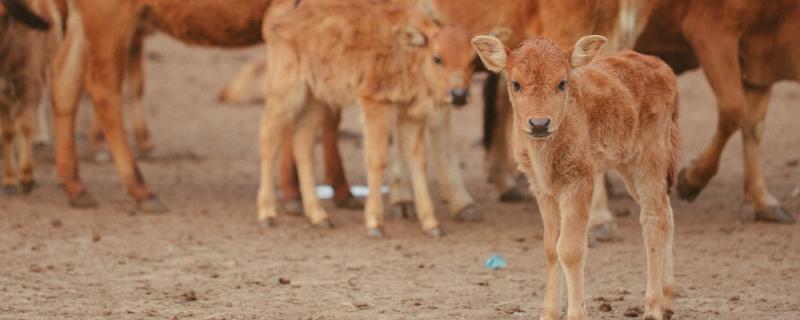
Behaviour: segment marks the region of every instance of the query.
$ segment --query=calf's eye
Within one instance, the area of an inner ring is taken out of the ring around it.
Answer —
[[[557,87],[557,89],[559,92],[563,92],[565,90],[566,86],[566,82],[562,80],[563,81],[560,81]]]
[[[512,81],[512,87],[515,92],[517,92],[521,91],[521,85],[516,81]]]
[[[434,55],[433,60],[435,64],[440,65],[442,64],[442,60],[440,56],[438,55]]]

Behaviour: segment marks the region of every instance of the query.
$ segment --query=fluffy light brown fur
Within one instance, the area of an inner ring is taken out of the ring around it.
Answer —
[[[568,319],[586,319],[583,301],[583,269],[587,246],[587,232],[595,175],[615,168],[621,173],[631,194],[642,207],[640,219],[648,260],[648,277],[645,301],[645,318],[658,320],[670,318],[673,298],[672,253],[672,214],[668,194],[679,150],[680,136],[677,120],[677,97],[675,76],[667,65],[657,58],[627,51],[595,57],[606,40],[598,35],[581,38],[569,55],[548,39],[538,38],[527,40],[511,51],[495,38],[485,36],[474,38],[473,43],[481,57],[493,70],[507,74],[514,117],[514,152],[520,168],[527,176],[538,202],[544,225],[544,245],[547,262],[547,278],[541,319],[560,319],[560,305],[558,261],[566,273],[568,292]],[[547,133],[536,132],[530,121],[544,118],[552,120]]]

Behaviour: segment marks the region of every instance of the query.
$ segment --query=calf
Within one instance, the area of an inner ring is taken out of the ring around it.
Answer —
[[[2,183],[4,191],[8,193],[16,193],[18,185],[24,194],[30,192],[33,187],[32,137],[36,121],[37,108],[45,85],[45,70],[56,48],[61,36],[59,28],[49,28],[50,24],[58,25],[61,19],[59,11],[50,0],[35,0],[21,1],[3,0],[0,12],[0,127],[2,127],[2,138],[4,171]],[[19,154],[14,153],[14,142],[17,131],[20,133]],[[15,159],[18,173],[15,173]]]
[[[592,62],[607,40],[601,36],[589,36],[579,39],[569,55],[551,41],[541,38],[526,40],[511,52],[496,38],[480,35],[471,41],[488,69],[497,72],[504,72],[509,80],[508,88],[513,108],[514,153],[520,168],[528,177],[533,192],[537,198],[544,226],[543,244],[547,262],[547,272],[542,319],[559,319],[561,310],[559,288],[560,274],[556,261],[560,263],[566,274],[568,293],[568,319],[586,319],[583,301],[583,271],[587,247],[587,231],[594,180],[597,174],[614,168],[620,172],[631,194],[642,208],[640,217],[647,257],[647,288],[645,300],[645,319],[667,319],[672,315],[673,285],[672,252],[673,218],[668,193],[674,179],[680,140],[675,76],[667,65],[657,58],[627,51],[602,56]]]
[[[470,54],[469,35],[462,29],[436,26],[432,20],[415,10],[386,1],[306,0],[296,4],[288,3],[272,7],[265,18],[264,31],[267,48],[267,85],[266,108],[261,121],[261,184],[258,196],[259,220],[270,225],[276,217],[276,209],[273,173],[280,142],[285,128],[294,127],[293,141],[305,211],[313,225],[330,226],[330,221],[314,194],[313,145],[316,129],[326,114],[349,105],[359,105],[362,109],[369,194],[366,204],[365,217],[369,236],[383,237],[383,203],[380,191],[386,167],[390,132],[396,127],[397,141],[411,172],[417,214],[424,230],[435,237],[442,234],[435,216],[427,185],[424,130],[426,118],[432,108],[448,105],[452,89],[449,70],[469,71],[472,65],[470,59],[445,61],[437,50],[443,43],[456,52]]]

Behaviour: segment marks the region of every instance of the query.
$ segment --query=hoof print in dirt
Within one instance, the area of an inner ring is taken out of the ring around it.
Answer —
[[[300,199],[289,199],[284,202],[283,206],[283,210],[287,215],[296,216],[304,216],[304,210],[302,202]]]
[[[408,219],[413,220],[417,218],[415,207],[413,202],[399,202],[391,205],[390,212],[390,216],[394,219],[400,219],[404,218]]]
[[[359,210],[364,208],[364,204],[358,199],[351,195],[349,197],[342,199],[335,199],[334,202],[337,208],[351,210]]]
[[[469,205],[459,211],[456,215],[456,220],[464,222],[475,222],[482,221],[482,215],[478,209],[473,205]]]
[[[694,186],[689,183],[686,177],[686,169],[682,169],[679,174],[676,188],[678,192],[679,197],[684,200],[691,202],[695,200],[701,192],[703,188],[702,186]]]
[[[439,227],[436,227],[426,231],[426,234],[434,238],[440,238],[444,236],[444,234],[443,230]]]
[[[779,206],[772,206],[759,210],[755,211],[755,217],[756,221],[772,223],[787,224],[791,224],[796,223],[796,219],[789,213],[783,208]]]
[[[99,206],[97,202],[87,191],[83,191],[74,197],[69,199],[69,203],[71,207],[75,208],[84,209],[95,208]]]
[[[140,212],[154,214],[160,214],[165,213],[169,211],[167,207],[163,205],[159,199],[155,196],[151,196],[147,198],[138,202],[137,201],[136,210]]]
[[[367,234],[369,238],[377,239],[381,239],[385,237],[385,233],[382,227],[375,227],[369,229]]]

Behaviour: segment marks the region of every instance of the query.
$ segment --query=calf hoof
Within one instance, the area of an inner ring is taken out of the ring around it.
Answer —
[[[99,150],[92,155],[92,161],[98,163],[106,163],[111,162],[111,157],[110,153],[106,150]]]
[[[482,220],[482,215],[474,205],[469,205],[459,211],[455,216],[456,220],[464,222],[476,222]]]
[[[671,319],[674,314],[673,310],[669,309],[666,309],[664,313],[664,319],[667,320],[671,320]]]
[[[302,202],[298,197],[293,199],[289,199],[284,202],[283,207],[283,211],[287,214],[293,216],[304,216],[304,210]]]
[[[16,195],[18,192],[17,187],[14,185],[7,185],[3,186],[3,192],[7,195],[11,196],[12,195]]]
[[[322,229],[332,229],[335,227],[329,218],[325,218],[316,223],[312,223],[312,224],[315,228]]]
[[[168,210],[168,208],[162,204],[160,200],[155,196],[151,196],[147,198],[137,202],[136,207],[137,211],[145,213],[157,214],[166,213]]]
[[[258,222],[261,227],[265,227],[265,228],[269,227],[270,228],[275,227],[277,226],[276,219],[273,217],[266,217],[268,218],[260,219],[259,222]]]
[[[589,236],[590,242],[614,242],[622,240],[617,224],[613,222],[609,222],[593,227],[589,232]]]
[[[796,222],[796,219],[783,208],[779,206],[771,206],[766,208],[755,211],[755,215],[756,221],[766,222],[771,223],[788,224],[792,224]]]
[[[337,208],[351,210],[359,210],[364,208],[363,203],[355,197],[350,195],[343,199],[334,199],[334,202]]]
[[[86,191],[82,191],[76,196],[69,199],[69,203],[71,207],[76,208],[85,209],[92,208],[96,208],[98,205],[97,201]]]
[[[689,183],[686,177],[686,169],[682,169],[679,174],[677,183],[676,188],[678,192],[679,197],[684,200],[691,202],[695,200],[701,192],[703,188],[702,186],[694,186]]]
[[[384,232],[383,227],[380,226],[372,228],[369,228],[367,234],[369,238],[377,239],[381,239],[385,237],[385,233]]]
[[[440,238],[444,236],[444,234],[443,230],[439,227],[436,227],[429,230],[425,231],[426,234],[434,238]]]
[[[412,219],[412,220],[417,218],[414,203],[408,201],[405,201],[392,204],[390,210],[390,216],[394,219],[399,219],[403,218]]]
[[[24,181],[20,183],[21,190],[23,194],[30,194],[33,190],[35,186],[35,182],[33,181]]]
[[[514,203],[523,202],[531,199],[532,197],[526,190],[522,190],[519,188],[515,187],[506,191],[501,194],[499,199],[501,202]]]

